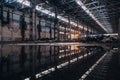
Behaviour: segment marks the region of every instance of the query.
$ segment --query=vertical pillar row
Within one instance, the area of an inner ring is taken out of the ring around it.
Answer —
[[[50,22],[50,33],[49,31],[50,37],[50,41],[52,38],[52,26]]]
[[[36,28],[36,11],[37,10],[33,9],[33,15],[32,13],[33,17],[33,40],[34,40],[38,39],[36,37],[37,30],[36,32],[37,29]]]
[[[33,40],[33,21],[32,23],[33,19],[33,12],[31,8],[30,13],[30,32],[29,39],[32,40]]]
[[[54,26],[54,40],[56,40],[57,36],[56,37],[56,32],[58,21],[58,17],[57,19],[58,14],[57,11],[57,7],[55,7],[55,13]]]

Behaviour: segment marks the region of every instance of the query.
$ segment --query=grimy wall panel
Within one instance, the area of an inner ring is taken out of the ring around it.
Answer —
[[[2,28],[2,36],[4,41],[13,40],[20,40],[21,36],[20,29],[20,14],[21,16],[20,12],[12,12],[11,9],[9,14],[10,16],[10,23],[8,24],[5,23],[5,24],[4,25]],[[29,38],[29,16],[28,18],[26,15],[25,20],[27,23],[27,30],[25,31],[25,35],[26,37],[24,38]],[[5,22],[8,20],[7,19],[7,10],[5,9],[3,13],[4,19]]]
[[[3,27],[2,25],[1,31],[2,35],[1,35],[4,41],[8,41],[15,40],[13,41],[17,40],[21,40],[21,35],[20,20],[20,15],[22,15],[22,12],[15,10],[13,12],[13,10],[9,8],[4,7],[4,12],[3,17],[4,15],[4,21],[8,22],[7,21],[7,13],[8,9],[9,9],[10,13],[9,12],[10,16],[10,23],[8,24],[5,23]],[[50,20],[44,17],[44,16],[40,18],[37,15],[35,19],[35,21],[31,21],[34,23],[32,24],[36,24],[36,25],[32,25],[32,30],[33,28],[32,34],[34,38],[36,35],[37,40],[38,38],[38,31],[37,26],[39,23],[39,18],[41,22],[40,21],[41,27],[41,33],[40,31],[41,38],[42,40],[42,38],[46,40],[51,37],[51,39],[54,39],[54,20]],[[71,40],[75,39],[74,34],[75,36],[74,31],[77,32],[74,27],[77,27],[72,25],[71,24],[71,28],[70,28],[64,23],[60,23],[62,24],[57,25],[57,27],[55,31],[55,32],[59,34],[59,37],[56,33],[56,37],[58,37],[60,38],[58,39],[63,41],[69,39],[67,40]],[[29,13],[25,13],[25,20],[27,24],[27,28],[25,32],[25,39],[29,39],[30,33],[30,15]],[[64,34],[62,35],[61,36],[61,31]],[[72,37],[69,36],[73,35],[72,36]],[[34,15],[33,17],[35,17]],[[66,26],[66,30],[65,28]],[[58,30],[59,28],[59,32]]]

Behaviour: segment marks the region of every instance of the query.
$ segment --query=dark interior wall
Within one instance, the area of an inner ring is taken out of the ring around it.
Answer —
[[[120,17],[119,19],[119,27],[118,28],[119,40],[120,42]]]
[[[119,22],[119,17],[113,17],[111,20],[112,27],[113,29],[113,33],[117,33],[118,32]]]

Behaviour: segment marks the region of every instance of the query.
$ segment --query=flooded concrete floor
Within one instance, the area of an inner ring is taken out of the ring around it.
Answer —
[[[97,60],[103,55],[107,52],[106,51],[104,48],[96,46],[82,46],[74,45],[70,44],[72,45],[43,45],[45,46],[41,45],[3,45],[1,46],[0,61],[0,80],[79,80],[84,73],[93,65],[94,65]]]

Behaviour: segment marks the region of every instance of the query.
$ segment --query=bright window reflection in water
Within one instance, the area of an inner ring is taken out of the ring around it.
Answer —
[[[68,65],[69,65],[69,61],[71,64],[77,62],[75,61],[79,60],[83,58],[83,56],[79,56],[78,58],[75,58],[71,60],[66,62],[59,65],[57,65],[57,69],[60,69]],[[35,75],[37,79],[38,78],[39,78],[48,74],[50,74],[50,73],[55,71],[55,68],[53,67],[49,69]],[[88,56],[87,54],[84,54],[84,58]],[[92,53],[89,53],[89,55],[92,55]]]
[[[45,46],[35,45],[37,46],[29,45],[30,46],[26,45],[27,46],[21,45],[5,45],[1,47],[2,52],[1,57],[0,64],[2,64],[2,66],[0,66],[1,71],[0,73],[2,74],[1,76],[6,79],[9,75],[7,75],[7,73],[11,73],[11,79],[12,79],[17,76],[19,77],[24,76],[22,80],[29,80],[33,78],[33,75],[36,79],[41,78],[45,77],[44,76],[52,73],[56,71],[56,69],[59,70],[66,68],[68,68],[68,65],[75,65],[72,63],[76,63],[75,64],[80,60],[84,58],[86,58],[91,55],[93,55],[92,51],[89,50],[94,50],[94,48],[81,47],[76,45],[54,46]],[[19,74],[14,74],[17,73]],[[4,77],[5,75],[6,77]],[[31,71],[32,70],[34,71]],[[16,76],[13,76],[14,75]]]

